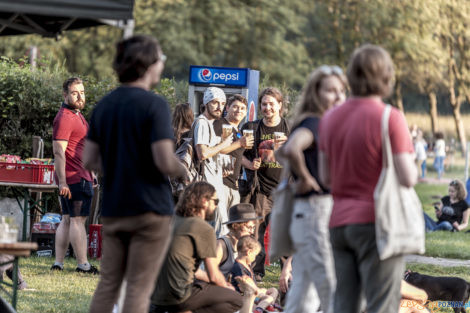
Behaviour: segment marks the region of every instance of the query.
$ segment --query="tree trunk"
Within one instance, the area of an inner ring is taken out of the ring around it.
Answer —
[[[429,91],[431,92],[428,92],[429,105],[429,109],[431,121],[431,126],[432,134],[434,134],[438,131],[439,127],[438,122],[437,103],[437,99],[436,94],[434,91]]]
[[[455,81],[451,78],[451,84],[449,85],[450,101],[450,105],[451,103],[456,130],[461,147],[462,155],[465,156],[466,148],[466,144],[465,131],[464,129],[460,111],[461,105],[463,101],[463,97],[460,93],[457,97],[455,90],[453,82]]]
[[[400,111],[404,113],[403,100],[401,86],[400,82],[397,80],[394,99],[395,105]]]
[[[458,100],[458,106],[454,107],[453,106],[453,110],[454,120],[456,125],[456,129],[462,149],[462,155],[465,156],[466,148],[466,138],[465,131],[462,120],[460,110],[461,100],[460,96]]]

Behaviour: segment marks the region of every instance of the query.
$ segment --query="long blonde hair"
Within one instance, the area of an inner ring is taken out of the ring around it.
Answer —
[[[322,65],[314,70],[310,75],[308,80],[303,88],[298,102],[296,106],[296,111],[293,125],[295,126],[308,116],[315,116],[320,117],[330,108],[321,102],[318,93],[322,80],[330,76],[336,76],[343,84],[346,90],[347,84],[346,78],[339,67],[335,66]]]

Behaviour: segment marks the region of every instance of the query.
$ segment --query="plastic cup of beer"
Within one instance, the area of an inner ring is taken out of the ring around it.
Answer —
[[[274,139],[276,142],[280,140],[280,139],[284,137],[284,133],[282,132],[274,132]]]
[[[222,139],[224,140],[230,136],[231,134],[232,136],[232,126],[227,124],[223,124],[225,125],[222,125]]]
[[[279,140],[284,137],[284,133],[282,132],[274,132],[274,148],[277,149],[280,147],[281,143],[280,144]]]
[[[253,132],[254,134],[253,130],[247,129],[245,130],[243,130],[243,135],[247,137],[253,137]],[[252,149],[253,147],[253,145],[249,145],[251,146],[247,146],[246,149]]]

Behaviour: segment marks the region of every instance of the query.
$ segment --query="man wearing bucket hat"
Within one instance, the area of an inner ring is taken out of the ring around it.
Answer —
[[[227,228],[222,223],[228,221],[224,189],[223,184],[222,167],[219,158],[219,153],[229,153],[229,148],[233,140],[232,135],[223,140],[214,133],[213,122],[221,117],[225,105],[226,99],[225,93],[219,88],[215,87],[210,87],[205,90],[203,98],[203,113],[195,120],[193,125],[194,133],[193,137],[195,149],[197,155],[197,159],[202,162],[201,173],[205,181],[213,185],[216,189],[218,195],[221,200],[216,211],[214,226],[217,235],[223,235],[228,232]]]
[[[231,207],[229,211],[229,220],[223,224],[228,225],[229,233],[221,237],[217,240],[216,260],[219,265],[219,269],[227,279],[235,262],[237,252],[236,249],[238,241],[242,236],[254,236],[254,232],[256,227],[256,221],[263,218],[261,216],[257,216],[252,204],[244,203],[240,203]]]

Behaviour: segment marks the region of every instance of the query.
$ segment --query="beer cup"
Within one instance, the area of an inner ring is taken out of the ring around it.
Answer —
[[[247,137],[253,137],[253,132],[254,134],[253,130],[247,129],[245,130],[243,130],[243,135]],[[249,145],[251,146],[247,146],[246,149],[252,149],[253,147],[253,145]]]
[[[227,124],[223,124],[225,125],[222,125],[222,140],[224,140],[230,136],[231,134],[232,136],[232,126]]]

